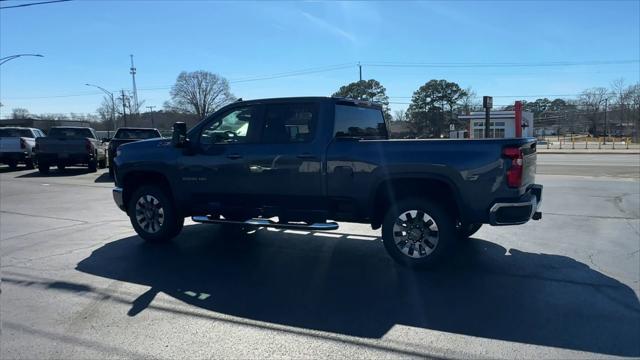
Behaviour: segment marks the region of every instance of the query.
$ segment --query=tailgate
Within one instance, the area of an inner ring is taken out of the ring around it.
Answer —
[[[0,152],[21,152],[22,150],[20,144],[20,138],[16,137],[0,137]]]
[[[85,139],[64,139],[42,138],[38,138],[38,151],[41,153],[71,154],[86,153],[86,143]]]

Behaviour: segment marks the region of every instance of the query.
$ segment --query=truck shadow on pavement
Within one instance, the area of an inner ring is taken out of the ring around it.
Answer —
[[[261,230],[253,238],[230,241],[219,227],[211,225],[186,226],[180,236],[167,244],[151,245],[134,236],[111,242],[98,249],[76,266],[78,271],[102,277],[152,287],[134,301],[127,315],[135,316],[148,307],[158,292],[163,292],[193,306],[246,319],[366,338],[382,338],[395,324],[492,339],[623,356],[640,356],[640,305],[634,290],[620,282],[568,257],[556,255],[529,253],[513,249],[508,251],[499,245],[479,239],[471,239],[460,246],[459,253],[449,265],[436,271],[413,271],[397,266],[386,255],[379,239],[367,240],[344,235],[315,233],[301,234]]]

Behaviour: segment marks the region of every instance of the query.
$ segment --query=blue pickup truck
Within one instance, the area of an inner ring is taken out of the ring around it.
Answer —
[[[381,106],[372,103],[339,98],[299,97],[235,102],[220,109],[187,132],[185,124],[176,122],[172,139],[153,139],[122,145],[117,152],[113,194],[116,204],[127,213],[135,230],[143,239],[153,242],[167,241],[180,233],[185,217],[191,216],[195,222],[313,230],[333,230],[342,222],[367,223],[374,229],[382,228],[383,243],[390,256],[401,264],[413,267],[432,267],[442,262],[460,240],[470,236],[483,225],[516,225],[540,219],[542,186],[535,184],[536,156],[536,140],[528,138],[504,139],[478,139],[390,140]]]

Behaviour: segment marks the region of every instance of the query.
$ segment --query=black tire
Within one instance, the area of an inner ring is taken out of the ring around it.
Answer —
[[[102,169],[106,168],[107,166],[107,162],[106,158],[104,159],[99,161],[98,164],[99,168]]]
[[[57,169],[60,171],[64,171],[66,169],[66,165],[64,164],[57,164]]]
[[[38,165],[38,169],[40,174],[48,174],[49,172],[49,164],[45,162],[39,162]]]
[[[406,199],[399,202],[390,208],[385,215],[382,227],[382,236],[384,245],[389,255],[398,263],[413,268],[433,268],[440,264],[453,251],[457,238],[456,226],[453,217],[447,212],[443,206],[425,199]],[[394,225],[408,230],[397,231],[394,237]],[[419,212],[422,212],[422,221],[417,220],[420,216]],[[396,245],[396,236],[401,239]],[[402,251],[407,250],[407,255]],[[405,221],[401,220],[404,215]],[[410,215],[405,214],[410,211]],[[396,224],[397,218],[399,222]]]
[[[18,165],[18,162],[16,161],[10,161],[7,163],[10,169],[12,170],[16,170]]]
[[[109,166],[108,171],[110,177],[113,178],[114,176],[114,170],[112,166]]]
[[[147,185],[139,188],[133,192],[127,208],[131,223],[138,235],[142,238],[147,241],[156,243],[169,241],[181,232],[184,222],[184,217],[178,215],[177,209],[170,198],[160,186],[152,185]],[[148,221],[158,215],[157,219],[163,218],[157,222]],[[144,213],[145,209],[148,209],[155,213]],[[145,207],[150,204],[154,206],[149,207]],[[140,206],[136,207],[139,202],[141,202]]]
[[[91,172],[96,172],[97,170],[97,165],[98,165],[96,160],[90,160],[88,164],[88,170]]]
[[[472,224],[460,224],[457,230],[458,232],[458,237],[461,239],[466,239],[470,237],[474,234],[482,227],[482,223],[474,223]]]
[[[25,166],[26,164],[27,169],[34,169],[35,167],[35,162],[33,158],[30,158],[25,161]]]

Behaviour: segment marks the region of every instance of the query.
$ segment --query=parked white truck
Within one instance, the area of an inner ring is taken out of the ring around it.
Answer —
[[[41,129],[20,127],[2,127],[0,130],[0,163],[7,164],[12,169],[16,169],[19,163],[24,163],[28,169],[33,169],[35,165],[35,158],[34,153],[35,143],[35,139],[39,137],[45,137],[44,133]]]

